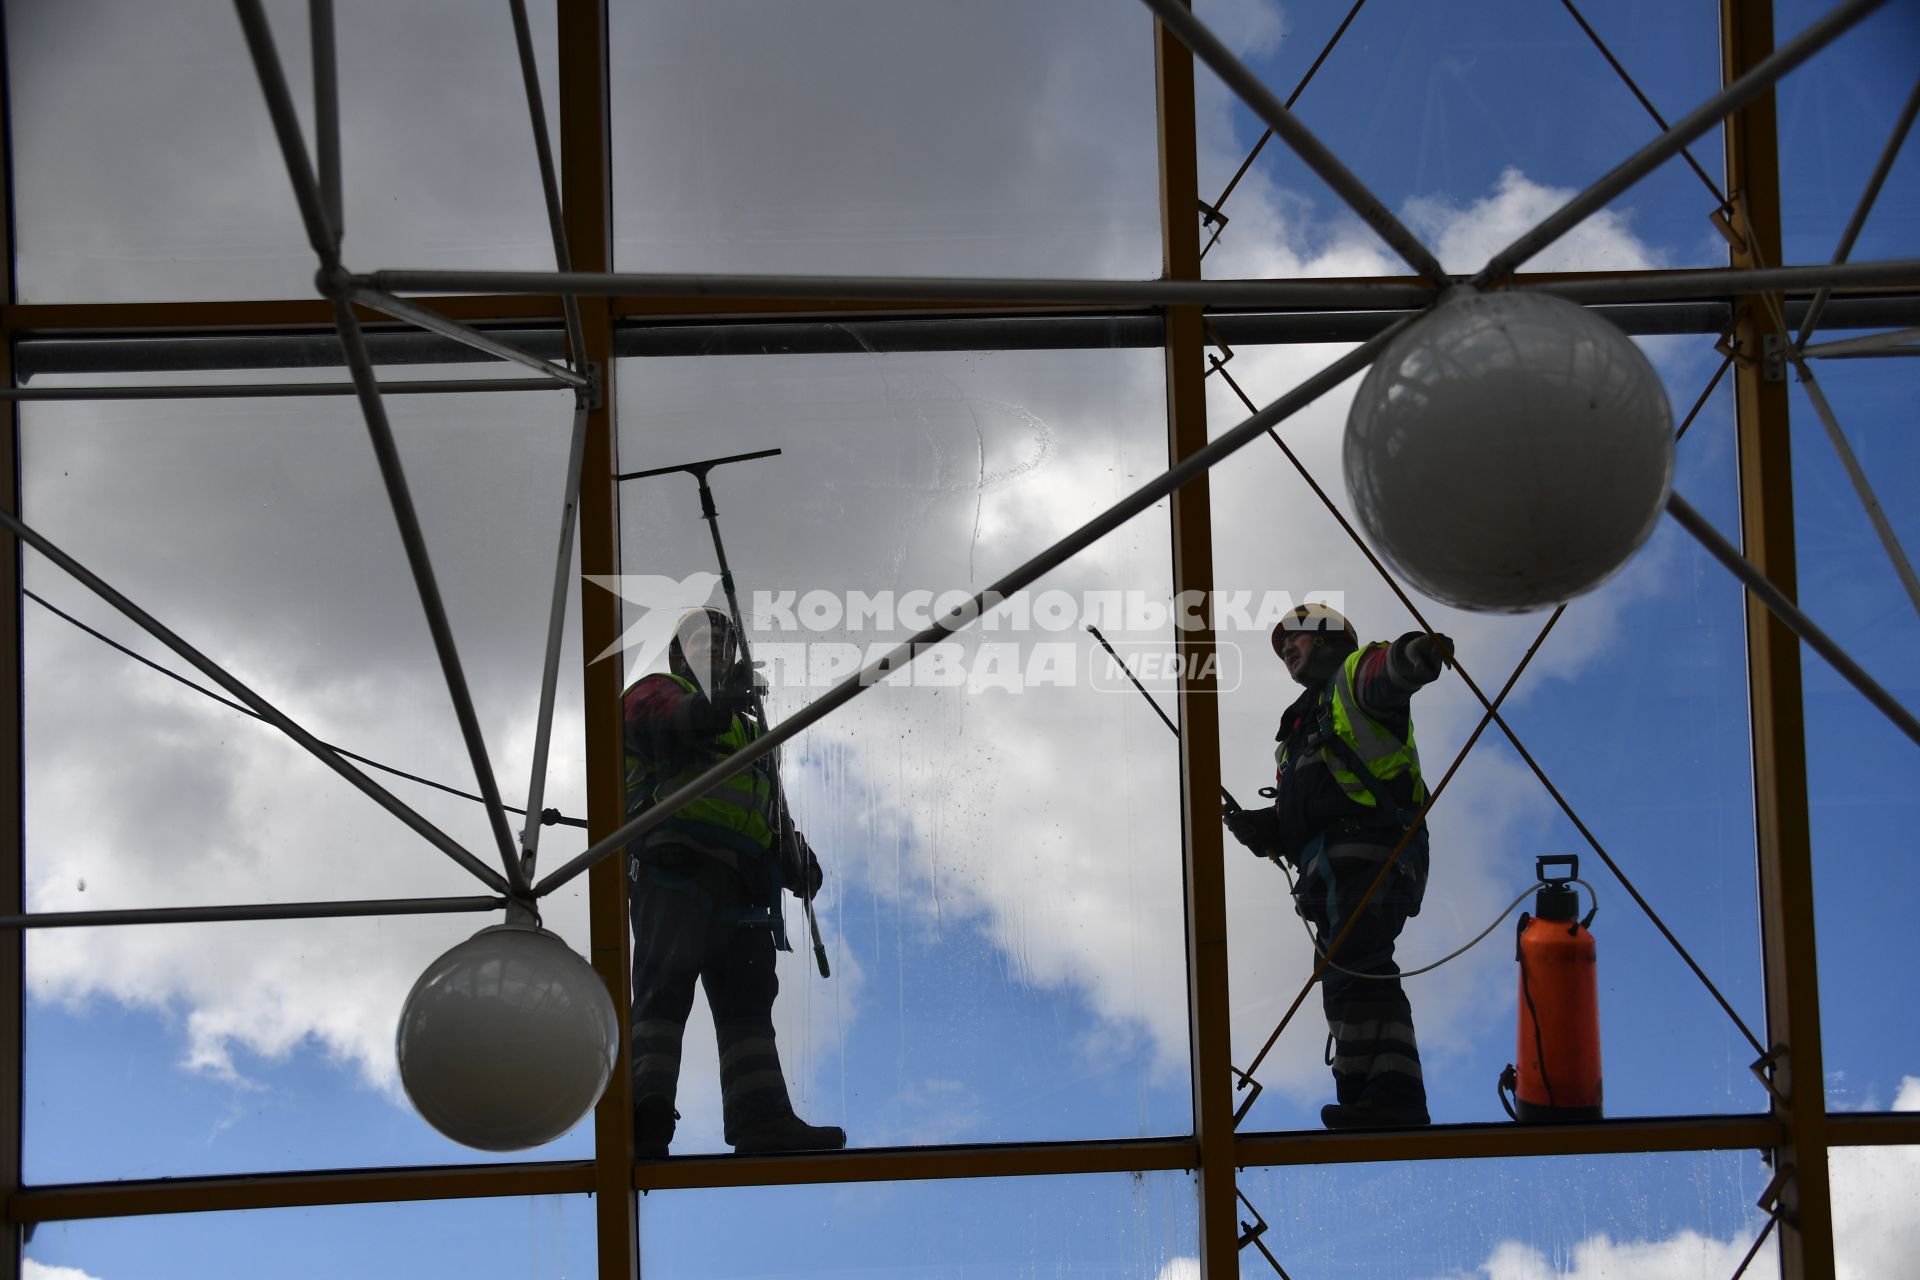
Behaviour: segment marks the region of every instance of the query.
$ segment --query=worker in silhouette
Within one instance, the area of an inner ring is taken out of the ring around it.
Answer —
[[[842,1148],[846,1133],[839,1127],[809,1125],[794,1115],[776,1046],[771,1010],[778,990],[774,935],[782,888],[813,897],[823,880],[819,862],[781,808],[769,759],[763,758],[636,839],[628,848],[633,955],[632,1061],[636,1156],[665,1157],[674,1132],[683,1035],[697,980],[705,989],[717,1035],[725,1140],[741,1154]],[[718,610],[698,609],[683,617],[669,646],[669,671],[643,677],[624,692],[626,810],[629,820],[759,736],[751,669],[731,620]]]

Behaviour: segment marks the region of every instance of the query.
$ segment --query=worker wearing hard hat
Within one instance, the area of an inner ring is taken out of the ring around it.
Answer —
[[[842,1128],[807,1124],[794,1115],[778,1055],[771,1011],[778,990],[772,924],[782,886],[810,897],[821,887],[822,870],[803,836],[790,830],[775,793],[769,761],[762,760],[678,811],[629,847],[633,967],[632,1059],[637,1157],[664,1157],[674,1133],[682,1039],[697,980],[706,990],[718,1043],[725,1139],[740,1154],[842,1148],[846,1142]],[[629,819],[758,737],[752,678],[731,619],[716,610],[700,609],[682,619],[669,646],[669,673],[648,675],[628,689],[623,697],[627,811]]]
[[[1300,872],[1295,892],[1298,911],[1314,926],[1321,955],[1356,915],[1358,919],[1321,977],[1337,1100],[1322,1109],[1323,1124],[1334,1129],[1418,1126],[1430,1123],[1410,1004],[1402,989],[1392,951],[1406,920],[1419,911],[1428,872],[1428,837],[1421,821],[1385,881],[1363,911],[1355,909],[1426,801],[1409,708],[1411,697],[1452,663],[1448,639],[1413,631],[1394,641],[1361,645],[1350,621],[1324,605],[1305,605],[1290,612],[1272,634],[1273,648],[1303,692],[1280,719],[1273,806],[1229,811],[1225,819],[1235,838],[1261,856],[1283,857]]]

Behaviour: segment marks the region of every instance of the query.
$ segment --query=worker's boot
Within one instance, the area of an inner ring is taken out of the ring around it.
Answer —
[[[1323,1106],[1321,1116],[1324,1126],[1331,1130],[1409,1128],[1426,1127],[1431,1123],[1428,1111],[1423,1104],[1412,1102],[1387,1102],[1364,1099],[1353,1103],[1336,1103]]]
[[[789,1111],[772,1113],[747,1121],[736,1127],[730,1139],[736,1153],[745,1155],[803,1151],[826,1151],[843,1149],[846,1144],[845,1130],[837,1126],[820,1126],[808,1124]]]
[[[634,1124],[635,1159],[648,1160],[665,1158],[675,1131],[678,1114],[669,1098],[656,1094],[641,1097],[635,1103]]]

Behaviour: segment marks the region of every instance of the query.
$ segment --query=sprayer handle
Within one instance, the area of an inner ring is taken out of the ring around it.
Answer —
[[[1541,856],[1536,858],[1536,877],[1540,882],[1559,881],[1571,881],[1579,879],[1578,856],[1569,854]],[[1547,867],[1558,864],[1568,866],[1568,873],[1564,876],[1550,876],[1547,872]]]

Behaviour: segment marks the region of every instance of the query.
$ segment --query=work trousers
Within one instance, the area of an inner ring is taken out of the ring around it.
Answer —
[[[1321,978],[1322,997],[1333,1051],[1331,1065],[1339,1104],[1426,1109],[1426,1096],[1410,1004],[1403,990],[1393,952],[1398,937],[1418,901],[1418,886],[1396,868],[1365,909]],[[1322,951],[1331,948],[1391,850],[1368,845],[1347,844],[1330,846],[1304,868],[1299,893],[1301,910],[1317,932]]]
[[[684,1028],[692,1007],[696,980],[704,987],[716,1030],[726,1139],[731,1145],[741,1130],[762,1120],[793,1113],[776,1047],[771,1011],[778,990],[773,940],[769,928],[742,925],[741,918],[748,906],[743,885],[737,894],[643,860],[634,863],[629,893],[634,945],[631,1056],[635,1101],[660,1096],[671,1106],[676,1095]]]

